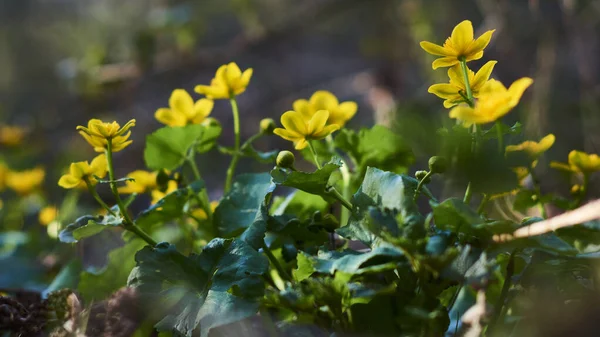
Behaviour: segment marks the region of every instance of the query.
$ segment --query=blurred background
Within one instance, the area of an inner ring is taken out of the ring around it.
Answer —
[[[161,126],[154,118],[155,109],[166,106],[172,89],[183,88],[192,93],[195,85],[208,83],[219,65],[235,60],[242,69],[254,67],[254,76],[247,92],[240,97],[243,137],[255,134],[260,118],[271,117],[277,120],[297,98],[308,98],[315,90],[330,90],[342,100],[353,100],[359,103],[359,112],[349,125],[354,128],[380,123],[403,130],[419,159],[429,157],[427,143],[431,131],[423,125],[437,125],[448,119],[439,99],[426,91],[430,84],[447,81],[445,70],[432,71],[432,57],[419,48],[419,41],[428,40],[441,44],[457,23],[465,19],[472,20],[477,35],[488,29],[497,29],[482,61],[469,63],[476,69],[489,59],[499,60],[493,76],[507,84],[522,76],[534,77],[535,82],[518,109],[507,117],[507,121],[522,120],[526,136],[536,140],[550,132],[557,134],[557,143],[551,150],[549,159],[564,161],[571,148],[597,153],[599,118],[597,108],[600,100],[599,61],[600,1],[586,0],[443,0],[212,0],[195,1],[173,0],[3,0],[0,4],[0,122],[28,128],[27,146],[10,155],[23,158],[11,163],[27,168],[40,163],[47,168],[46,188],[58,198],[65,192],[56,188],[56,180],[71,161],[91,158],[91,151],[74,129],[93,117],[124,122],[134,117],[138,123],[133,133],[134,144],[128,151],[117,154],[119,175],[142,168],[144,136]],[[216,191],[228,158],[214,151],[199,164],[210,188]],[[219,101],[211,114],[224,124],[222,143],[232,144],[231,115],[227,102]],[[261,141],[259,148],[290,148],[290,143],[272,137]],[[239,168],[251,170],[252,161]],[[552,189],[554,181],[544,182]]]

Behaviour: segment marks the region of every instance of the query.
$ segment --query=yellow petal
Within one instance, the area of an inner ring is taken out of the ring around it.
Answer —
[[[524,92],[533,82],[534,81],[530,78],[525,77],[527,78],[523,78],[516,80],[508,89],[509,94],[510,92],[511,98],[511,106],[516,106],[518,103]]]
[[[277,128],[272,132],[277,135],[287,140],[292,141],[296,141],[299,139],[305,137],[297,133],[281,128]]]
[[[294,111],[301,113],[306,119],[310,119],[316,110],[312,109],[310,104],[308,100],[304,99],[299,99],[295,101],[294,100],[293,107]]]
[[[308,129],[306,135],[312,135],[321,131],[322,131],[326,124],[329,117],[329,111],[325,110],[320,110],[315,113],[315,115],[309,120],[308,125]]]
[[[294,144],[296,150],[301,150],[307,147],[308,145],[307,139],[303,138],[299,140]]]
[[[175,89],[171,95],[169,101],[169,105],[171,109],[174,113],[178,113],[186,115],[191,113],[193,109],[194,103],[192,97],[185,90],[181,89]]]
[[[469,54],[467,55],[466,60],[466,61],[470,61],[477,60],[482,58],[484,53],[485,52],[481,51],[480,52]]]
[[[458,95],[460,99],[459,90],[459,88],[453,85],[449,84],[434,84],[428,88],[428,92],[433,94],[441,98],[446,99],[453,99],[457,97]]]
[[[480,124],[489,122],[485,116],[478,115],[474,109],[468,106],[464,105],[454,107],[449,114],[450,118],[455,118],[470,124]]]
[[[491,40],[493,34],[495,30],[489,30],[491,31],[487,31],[474,41],[472,42],[468,48],[466,53],[469,55],[478,53],[483,51],[487,46]]]
[[[59,180],[58,185],[66,189],[70,189],[78,187],[82,182],[82,180],[72,176],[72,175],[67,174],[62,176]]]
[[[555,136],[552,134],[548,134],[548,135],[542,138],[539,143],[539,147],[541,151],[542,152],[548,151],[547,150],[551,147],[552,147],[555,142]]]
[[[351,119],[356,113],[358,108],[358,106],[356,102],[351,101],[347,101],[340,104],[338,109],[342,116],[344,120],[343,121],[344,123]]]
[[[214,101],[211,99],[200,99],[195,103],[194,108],[194,115],[190,119],[193,124],[198,124],[202,122],[205,118],[209,116],[214,106]]]
[[[328,91],[321,90],[314,93],[311,97],[309,101],[315,111],[322,110],[326,110],[330,111],[338,107],[339,102],[335,95]]]
[[[421,41],[420,44],[421,48],[425,50],[427,53],[438,56],[456,56],[456,54],[451,52],[451,51],[439,45],[426,41]]]
[[[242,74],[240,69],[236,63],[232,62],[227,65],[227,66],[225,74],[226,82],[230,85],[236,83],[239,78],[240,78]]]
[[[435,69],[442,67],[450,67],[459,63],[458,59],[455,57],[443,57],[435,60],[432,64],[432,68]]]
[[[314,134],[313,134],[311,138],[316,140],[325,138],[327,136],[335,131],[340,129],[340,125],[336,124],[332,124],[324,127],[321,131]]]
[[[155,117],[158,121],[168,126],[186,126],[186,118],[184,114],[171,109],[165,108],[161,108],[156,111]]]
[[[487,63],[482,66],[480,70],[476,73],[473,80],[471,84],[473,91],[479,91],[487,81],[491,75],[492,72],[497,61],[488,61]]]
[[[108,168],[107,159],[105,154],[100,154],[93,159],[90,164],[90,168],[91,174],[95,175],[101,178],[102,178],[106,175]]]
[[[242,74],[238,82],[238,86],[245,89],[248,86],[250,81],[253,74],[253,69],[251,68],[247,68]]]
[[[448,73],[447,73],[450,80],[450,84],[461,88],[464,90],[465,88],[464,79],[461,68],[460,63],[459,65],[458,63],[448,69]]]
[[[551,169],[552,168],[570,172],[575,172],[575,169],[569,165],[567,164],[554,161],[553,160],[550,164]]]
[[[307,127],[305,121],[303,117],[300,113],[293,111],[286,111],[281,117],[281,122],[284,127],[288,130],[296,133],[302,135],[307,135]]]
[[[473,40],[473,27],[471,21],[467,20],[464,20],[456,26],[453,30],[450,38],[452,42],[452,47],[457,51],[462,52],[466,51],[469,46]]]

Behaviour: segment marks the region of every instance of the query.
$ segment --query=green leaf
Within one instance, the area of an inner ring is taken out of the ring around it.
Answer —
[[[266,223],[268,204],[270,201],[270,196],[275,188],[270,175],[266,173],[260,174],[245,174],[237,176],[230,191],[223,197],[215,211],[214,216],[214,220],[217,225],[220,235],[227,238],[236,237],[243,234],[243,239],[256,249],[262,246]]]
[[[248,145],[240,150],[243,156],[254,158],[256,160],[261,163],[270,164],[275,164],[276,158],[279,153],[279,150],[276,150],[264,152],[256,150],[252,145]]]
[[[352,199],[352,203],[355,207],[348,224],[337,230],[338,234],[349,239],[359,240],[370,246],[374,244],[380,233],[390,222],[389,216],[394,216],[394,223],[396,219],[409,232],[424,233],[424,219],[419,212],[416,204],[413,199],[418,181],[411,177],[382,171],[376,168],[369,167],[366,173],[361,186]],[[388,231],[393,229],[387,227]]]
[[[51,284],[43,291],[42,295],[45,297],[51,292],[66,288],[70,288],[72,289],[76,287],[79,281],[79,275],[82,269],[82,263],[78,258],[74,258],[60,270],[60,271],[54,278]]]
[[[220,127],[214,126],[209,127],[197,124],[181,127],[165,127],[161,128],[146,137],[146,146],[144,152],[145,165],[152,170],[166,169],[171,170],[175,169],[183,164],[187,157],[190,147],[196,145],[197,151],[202,152],[208,151],[214,144],[216,139],[220,133]]]
[[[443,230],[448,230],[454,233],[463,233],[471,235],[475,235],[475,230],[473,229],[475,225],[483,223],[485,221],[479,215],[461,200],[456,198],[450,198],[438,204],[432,204],[433,214],[434,220],[437,228]]]
[[[122,287],[126,286],[128,277],[131,271],[136,266],[134,257],[136,253],[147,244],[141,239],[133,239],[124,245],[109,252],[107,265],[99,271],[95,272],[87,271],[83,271],[80,276],[80,280],[78,290],[86,301],[92,302],[102,300],[108,297],[117,290]]]
[[[112,180],[102,179],[97,176],[94,175],[94,177],[97,181],[99,183],[118,183],[130,181],[135,181],[135,179],[129,177],[119,178],[121,179]]]
[[[284,168],[276,167],[271,171],[271,175],[275,184],[294,188],[316,195],[329,198],[328,190],[330,177],[335,172],[342,166],[341,159],[335,157],[321,168],[312,173],[294,171]]]
[[[362,128],[359,133],[349,129],[342,129],[335,138],[335,145],[350,155],[356,163],[361,176],[363,176],[369,166],[373,167],[377,167],[382,170],[391,171],[397,173],[405,173],[407,169],[414,161],[414,156],[411,150],[402,138],[391,130],[381,125],[375,125],[370,129]]]
[[[121,226],[122,218],[111,215],[101,216],[103,215],[97,216],[85,215],[75,220],[75,222],[68,225],[59,233],[59,241],[67,243],[75,243],[79,240],[85,238],[98,234],[109,227]]]
[[[216,238],[207,244],[200,255],[193,255],[186,257],[177,252],[174,246],[163,242],[154,248],[147,246],[136,254],[137,265],[131,273],[128,284],[136,289],[152,308],[156,308],[160,320],[155,327],[161,331],[171,331],[190,337],[195,329],[199,327],[201,336],[207,336],[211,328],[241,320],[255,314],[258,308],[258,299],[262,297],[264,290],[264,284],[261,277],[268,269],[268,261],[264,256],[242,241],[238,240]]]
[[[291,193],[280,203],[277,206],[273,211],[273,215],[281,215],[285,214],[292,215],[300,219],[305,219],[310,217],[317,211],[324,213],[328,210],[329,204],[324,199],[319,196],[299,190],[296,190]]]

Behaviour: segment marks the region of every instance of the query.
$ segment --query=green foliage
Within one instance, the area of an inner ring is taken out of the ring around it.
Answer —
[[[97,234],[110,227],[115,227],[120,225],[123,221],[119,217],[111,215],[102,216],[95,216],[87,215],[76,219],[74,223],[70,224],[59,233],[59,238],[62,242],[69,243],[74,243],[80,240]]]
[[[316,195],[319,195],[326,198],[330,196],[329,187],[331,184],[330,180],[334,172],[335,172],[341,167],[342,163],[340,159],[336,157],[334,157],[321,168],[312,173],[300,172],[278,167],[276,167],[271,171],[271,175],[275,184],[290,187]]]

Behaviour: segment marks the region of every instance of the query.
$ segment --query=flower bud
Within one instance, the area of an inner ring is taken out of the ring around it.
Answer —
[[[207,117],[202,123],[202,125],[209,127],[214,127],[216,126],[221,127],[221,123],[216,119],[212,117]]]
[[[293,153],[289,151],[280,151],[276,159],[276,165],[283,168],[288,168],[293,169],[294,167],[295,157]]]
[[[270,135],[273,134],[273,131],[276,127],[275,121],[273,119],[269,118],[265,118],[260,121],[260,132],[264,134]]]
[[[429,168],[432,173],[438,173],[436,174],[444,173],[447,169],[447,162],[445,158],[440,156],[434,156],[429,159],[428,165],[429,163]]]
[[[427,177],[428,172],[423,170],[419,170],[421,171],[416,171],[415,174],[416,179],[420,181],[424,179],[426,180],[422,182],[425,184],[427,184],[432,181],[430,177]]]

